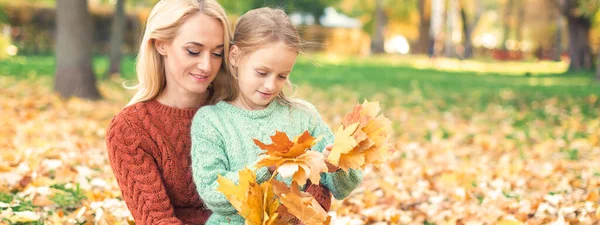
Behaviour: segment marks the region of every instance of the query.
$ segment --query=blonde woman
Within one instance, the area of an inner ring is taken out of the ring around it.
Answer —
[[[114,117],[108,129],[106,138],[109,160],[121,190],[123,197],[137,225],[176,224],[204,224],[211,214],[203,205],[192,179],[190,151],[190,127],[193,116],[200,107],[222,100],[231,99],[232,92],[226,90],[232,85],[230,75],[226,72],[228,51],[230,41],[229,22],[223,8],[214,0],[161,0],[154,6],[148,19],[136,65],[138,79],[137,92],[126,107]]]

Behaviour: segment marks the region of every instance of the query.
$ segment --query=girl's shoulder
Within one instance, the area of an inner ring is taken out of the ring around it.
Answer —
[[[216,120],[218,121],[221,116],[223,116],[223,111],[218,105],[222,103],[220,102],[218,103],[213,105],[209,105],[203,106],[197,110],[193,118],[193,123],[205,123],[203,124],[209,123]]]
[[[310,117],[316,116],[320,116],[319,115],[317,108],[311,103],[305,100],[301,99],[291,99],[291,106],[292,112]]]

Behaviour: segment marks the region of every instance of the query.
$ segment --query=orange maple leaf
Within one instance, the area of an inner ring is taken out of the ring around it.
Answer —
[[[304,185],[309,178],[312,183],[319,184],[320,180],[320,173],[328,171],[324,160],[324,156],[320,153],[309,150],[318,140],[311,136],[309,132],[305,131],[304,133],[294,139],[293,141],[289,140],[286,134],[281,132],[276,132],[276,135],[272,136],[273,144],[267,145],[255,139],[254,140],[257,145],[266,152],[260,153],[268,156],[258,162],[256,166],[258,168],[265,166],[273,166],[277,167],[276,171],[284,178],[292,177],[292,180]]]
[[[316,199],[307,193],[300,191],[298,183],[294,182],[292,183],[291,187],[287,187],[283,182],[272,180],[273,190],[276,195],[283,206],[286,206],[280,208],[280,214],[285,215],[286,213],[282,209],[286,209],[288,213],[296,217],[305,224],[316,225],[326,225],[330,223],[331,218],[316,200]]]

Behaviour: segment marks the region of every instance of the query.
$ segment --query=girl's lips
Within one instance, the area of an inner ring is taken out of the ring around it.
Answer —
[[[272,96],[274,94],[270,93],[265,93],[260,91],[256,91],[262,96],[260,97],[267,98],[268,98]]]

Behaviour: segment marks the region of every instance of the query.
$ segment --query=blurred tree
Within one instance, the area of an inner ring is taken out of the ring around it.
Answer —
[[[228,13],[235,15],[241,15],[251,9],[265,7],[265,6],[283,9],[288,13],[292,13],[296,12],[309,14],[313,16],[317,24],[320,24],[319,18],[324,14],[324,9],[339,2],[341,0],[246,0],[242,1],[238,0],[220,0],[219,3],[226,9]]]
[[[110,54],[109,58],[110,64],[108,74],[110,76],[119,76],[121,73],[121,65],[122,53],[121,48],[123,43],[125,24],[125,0],[117,0],[115,7],[115,16],[113,17],[111,33],[110,42]]]
[[[417,0],[406,0],[399,4],[397,0],[343,0],[335,7],[340,11],[351,17],[358,18],[364,24],[363,28],[366,32],[371,34],[372,48],[372,53],[384,53],[384,46],[385,28],[389,20],[408,20],[412,12],[415,12],[418,8]]]
[[[475,28],[479,22],[483,13],[484,9],[483,5],[481,0],[474,0],[471,4],[467,4],[467,0],[460,0],[460,14],[462,19],[463,41],[464,52],[463,57],[469,59],[467,58],[472,58],[473,54],[472,33]],[[467,12],[469,5],[475,7],[473,19],[470,20]]]
[[[600,0],[553,0],[553,2],[559,11],[567,18],[569,38],[569,54],[570,60],[569,71],[573,71],[590,70],[593,66],[591,49],[590,46],[590,31],[592,24],[592,19],[600,8]]]
[[[511,22],[510,19],[513,11],[514,5],[514,0],[508,0],[506,5],[504,5],[503,26],[503,35],[501,45],[501,49],[506,50],[507,50],[506,42],[510,39],[511,26]]]
[[[64,97],[68,97],[75,96],[88,99],[99,99],[101,97],[96,86],[96,78],[92,70],[92,26],[91,17],[89,13],[87,0],[56,0],[57,16],[56,64],[55,89]]]
[[[431,34],[431,18],[432,0],[418,0],[419,24],[419,38],[417,44],[414,49],[414,53],[418,53],[423,54],[428,52],[430,44],[433,38]]]

